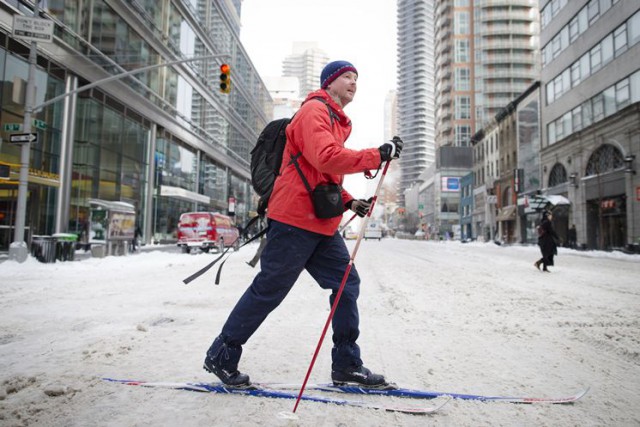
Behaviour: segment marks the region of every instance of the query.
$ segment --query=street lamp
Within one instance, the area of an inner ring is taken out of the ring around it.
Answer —
[[[635,157],[635,155],[627,155],[623,160],[625,164],[625,167],[624,172],[626,173],[635,174],[636,172],[633,168],[633,164]]]
[[[569,179],[570,184],[574,187],[578,187],[578,174],[574,172],[570,174]]]

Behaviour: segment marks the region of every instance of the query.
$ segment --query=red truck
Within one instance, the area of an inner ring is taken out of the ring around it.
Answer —
[[[208,212],[190,212],[181,214],[178,225],[178,240],[177,245],[181,248],[183,253],[189,253],[194,249],[198,249],[203,252],[208,252],[212,249],[217,249],[218,252],[222,252],[226,247],[232,247],[237,251],[240,245],[239,231],[232,221],[229,217],[218,213]]]

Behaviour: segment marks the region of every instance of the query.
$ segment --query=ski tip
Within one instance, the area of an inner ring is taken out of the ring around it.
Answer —
[[[591,387],[589,386],[588,386],[574,396],[574,401],[580,400],[583,397],[589,392]]]
[[[447,396],[444,396],[439,398],[435,401],[436,405],[428,408],[403,408],[400,412],[409,414],[418,415],[426,415],[433,414],[439,411],[448,403],[453,399]]]
[[[589,391],[591,387],[587,387],[579,391],[575,394],[570,396],[559,398],[528,398],[521,402],[514,402],[517,403],[537,403],[564,404],[571,404],[576,402],[586,395]]]
[[[570,396],[564,399],[558,399],[551,403],[564,404],[571,404],[576,402],[581,399],[589,392],[591,386],[587,386],[587,387],[581,390],[572,396]]]

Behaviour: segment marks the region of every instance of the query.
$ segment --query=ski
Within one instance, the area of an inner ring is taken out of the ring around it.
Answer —
[[[309,390],[347,394],[372,395],[380,395],[418,399],[433,399],[443,396],[447,396],[454,399],[485,401],[494,401],[512,403],[533,404],[531,403],[565,404],[574,403],[583,397],[589,390],[589,388],[584,389],[572,395],[560,397],[536,397],[498,396],[471,394],[423,390],[404,388],[398,388],[393,385],[389,388],[378,389],[374,388],[367,388],[354,385],[312,384],[308,384],[305,389]],[[299,390],[301,385],[293,384],[261,383],[260,386],[278,390]]]
[[[208,393],[223,394],[233,394],[267,398],[296,400],[298,397],[298,392],[272,389],[261,385],[254,385],[244,388],[230,387],[220,383],[163,382],[153,382],[107,378],[101,378],[105,381],[128,385],[147,387],[162,388]],[[303,394],[300,400],[315,402],[380,410],[416,415],[424,415],[434,413],[443,407],[450,399],[444,399],[432,406],[426,407],[416,407],[360,401],[324,396]]]

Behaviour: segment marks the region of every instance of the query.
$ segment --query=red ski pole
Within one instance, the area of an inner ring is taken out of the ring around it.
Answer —
[[[316,360],[326,334],[336,310],[354,261],[366,228],[369,219],[373,210],[385,176],[390,164],[390,159],[386,163],[372,200],[370,208],[367,214],[364,218],[361,225],[355,245],[341,283],[332,306],[330,313],[327,319],[310,364],[300,390],[293,409],[294,414],[297,409]]]
[[[352,217],[338,229],[339,233],[341,234],[344,230],[351,222],[358,215],[354,213]]]

